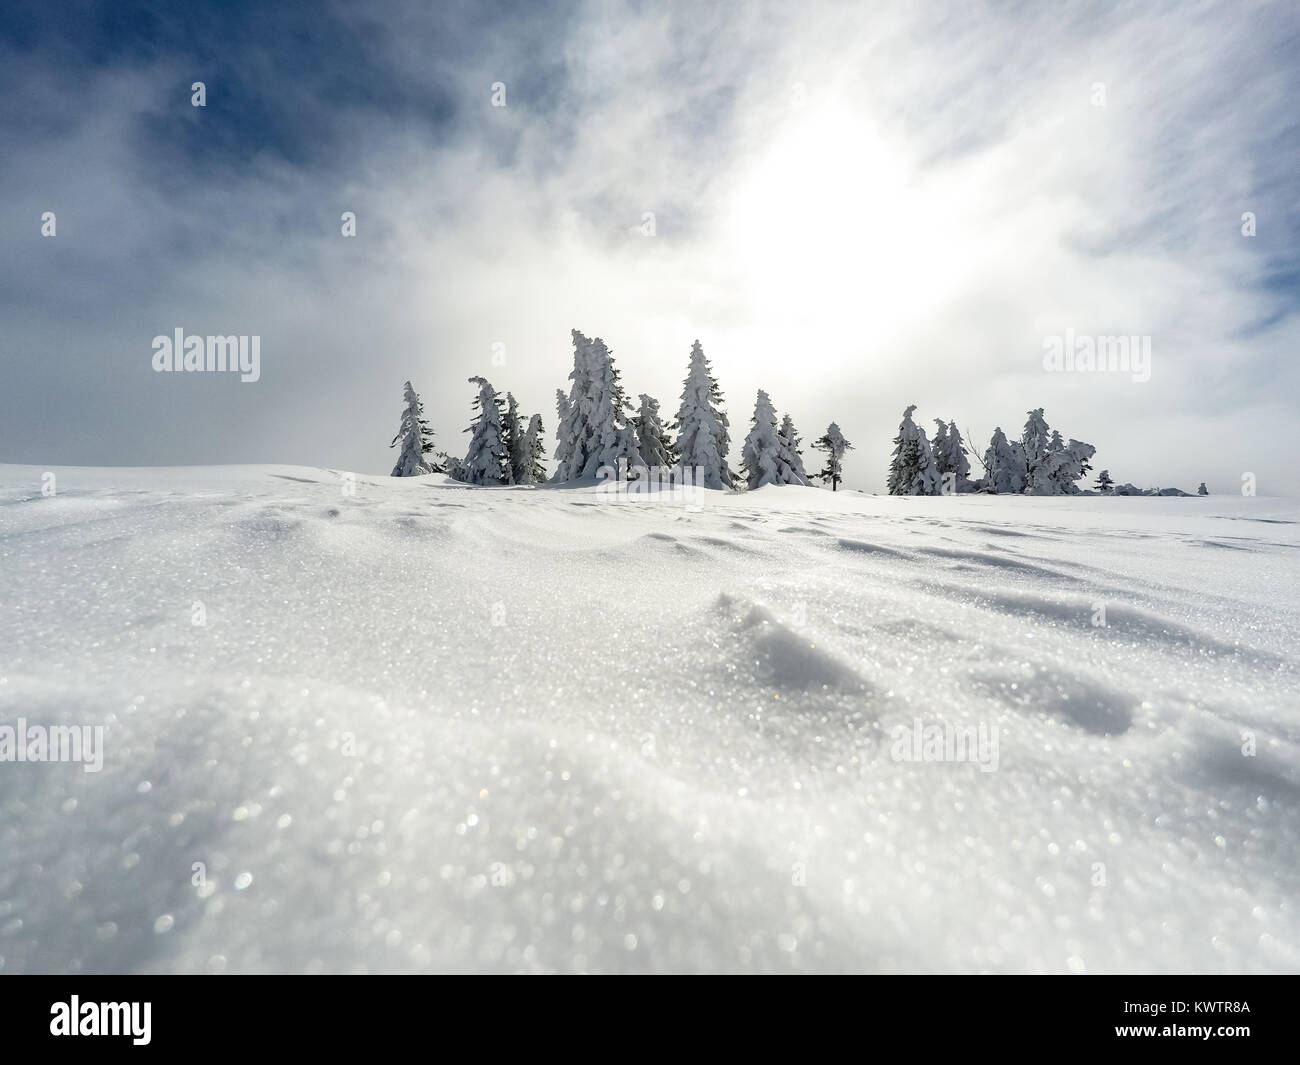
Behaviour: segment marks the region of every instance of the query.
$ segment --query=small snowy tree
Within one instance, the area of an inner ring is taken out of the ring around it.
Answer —
[[[1034,495],[1070,495],[1080,493],[1076,483],[1089,470],[1088,461],[1095,453],[1095,446],[1072,439],[1061,448],[1048,452],[1036,471],[1029,490]]]
[[[1091,470],[1088,460],[1096,453],[1093,446],[1071,439],[1067,444],[1058,430],[1049,431],[1041,408],[1030,412],[1023,439],[1026,457],[1026,493],[1036,495],[1066,495],[1078,493],[1077,481]]]
[[[802,460],[802,452],[799,448],[800,438],[788,412],[784,417],[778,433],[778,440],[780,448],[778,463],[783,479],[780,483],[810,486],[809,476],[806,472]]]
[[[770,484],[781,484],[780,449],[775,410],[766,391],[758,390],[754,414],[751,420],[752,427],[742,445],[742,469],[748,488],[752,490]]]
[[[559,417],[557,428],[556,470],[552,478],[555,481],[570,481],[581,477],[586,464],[590,447],[588,417],[590,408],[591,378],[590,353],[591,341],[574,328],[571,333],[574,348],[573,369],[569,376],[571,383],[569,395],[560,402],[561,394],[557,390],[557,413]]]
[[[717,489],[732,487],[732,475],[725,461],[729,445],[729,423],[720,406],[722,396],[699,341],[693,343],[678,414],[672,428],[677,432],[676,446],[679,459],[682,466],[699,468],[699,486]]]
[[[658,400],[644,393],[639,396],[641,406],[633,420],[641,462],[647,467],[671,468],[676,464],[675,450],[668,432],[660,418]]]
[[[931,444],[936,470],[940,478],[941,492],[951,491],[957,493],[971,491],[971,483],[969,478],[970,466],[964,441],[955,422],[946,423],[941,419],[934,419],[938,428]]]
[[[838,485],[842,480],[842,462],[844,454],[854,447],[843,436],[837,424],[832,422],[823,436],[810,446],[826,453],[826,465],[820,472],[814,475],[824,482],[829,481],[832,485],[832,491],[836,491]]]
[[[1029,412],[1026,423],[1022,432],[1021,442],[1026,464],[1027,490],[1033,491],[1035,484],[1035,476],[1039,467],[1052,449],[1052,439],[1049,427],[1045,420],[1043,408],[1038,408]]]
[[[969,476],[971,468],[968,456],[969,452],[965,442],[955,422],[949,424],[947,439],[947,467],[956,475],[956,490],[960,492],[972,490],[973,486]]]
[[[402,413],[399,430],[389,445],[393,447],[401,443],[401,449],[391,477],[413,476],[444,472],[446,466],[435,459],[424,457],[434,450],[433,435],[423,416],[423,405],[411,382],[407,381],[404,387],[405,406]]]
[[[941,476],[947,471],[946,450],[946,441],[948,425],[943,419],[934,419],[937,429],[930,442],[931,450],[934,459],[936,472]]]
[[[468,448],[458,472],[459,479],[473,485],[504,485],[510,483],[509,455],[503,440],[501,400],[492,385],[483,377],[471,377],[468,382],[478,385],[479,393],[473,405],[478,414],[472,425],[464,431],[472,433]]]
[[[986,474],[981,487],[994,494],[1019,494],[1025,491],[1027,480],[1026,462],[1022,445],[1017,441],[1009,441],[999,426],[994,431],[983,461]]]
[[[517,402],[511,393],[506,393],[506,408],[503,418],[503,441],[509,457],[510,484],[524,484],[528,465],[528,456],[525,445],[525,430],[520,417]]]
[[[912,414],[917,405],[910,405],[906,409],[897,435],[894,440],[894,450],[887,485],[889,495],[938,495],[941,491],[941,484],[929,443],[924,433],[912,420]]]
[[[540,414],[533,414],[523,441],[523,448],[526,458],[522,477],[516,478],[516,483],[528,485],[543,484],[546,478],[544,459],[545,445],[543,441],[544,429]]]
[[[1201,482],[1198,488],[1197,494],[1201,496],[1206,496],[1209,494],[1205,482]]]
[[[717,417],[720,428],[720,434],[718,438],[718,451],[723,461],[728,485],[734,484],[738,477],[736,471],[731,470],[727,458],[730,451],[729,419],[724,406],[724,397],[716,377],[710,372],[710,400]]]
[[[1113,488],[1113,480],[1107,468],[1100,472],[1094,486],[1103,494],[1108,494],[1112,492]]]
[[[557,422],[557,446],[555,452],[556,471],[551,480],[560,481],[566,479],[561,471],[568,471],[573,449],[572,443],[567,435],[572,407],[570,400],[561,389],[556,389]]]

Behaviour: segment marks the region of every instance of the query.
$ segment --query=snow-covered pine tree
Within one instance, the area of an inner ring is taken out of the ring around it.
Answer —
[[[1096,448],[1089,444],[1082,444],[1082,447],[1087,449],[1087,453],[1081,455],[1081,461],[1079,467],[1079,477],[1076,479],[1081,479],[1091,471],[1092,467],[1089,460],[1095,455]],[[1067,449],[1081,442],[1071,440],[1067,445]],[[1072,489],[1072,494],[1078,489]]]
[[[1209,494],[1205,482],[1201,482],[1196,493],[1201,496],[1206,496]]]
[[[557,434],[560,444],[557,450],[557,470],[552,479],[561,482],[595,477],[601,467],[616,468],[620,459],[625,459],[630,466],[639,463],[636,436],[629,418],[630,407],[620,381],[620,376],[609,350],[601,338],[589,339],[575,329],[572,333],[575,351],[571,389],[567,409],[560,409],[561,419]]]
[[[511,392],[506,393],[506,407],[503,417],[503,426],[502,441],[507,451],[510,474],[510,484],[522,484],[527,465],[527,457],[524,447],[525,430],[520,418],[517,402]]]
[[[621,459],[631,468],[640,462],[637,438],[631,419],[631,407],[620,381],[621,374],[616,367],[611,353],[602,339],[597,337],[591,343],[592,384],[590,426],[593,449],[584,468],[583,477],[594,477],[601,468],[617,469]]]
[[[930,442],[931,451],[934,459],[936,473],[942,478],[943,474],[947,472],[947,464],[946,441],[948,429],[948,425],[944,420],[937,418],[934,420],[937,427],[936,431]]]
[[[560,481],[566,479],[561,472],[568,469],[572,453],[572,442],[565,436],[566,425],[569,421],[572,408],[570,400],[561,389],[556,389],[557,424],[557,444],[555,452],[556,472],[552,477],[552,481]]]
[[[781,483],[810,486],[810,480],[802,461],[802,452],[799,448],[800,438],[788,412],[784,417],[778,433],[778,439],[780,447],[779,464],[784,479]]]
[[[529,485],[542,484],[546,479],[544,456],[545,455],[544,428],[540,414],[533,414],[524,438],[524,451],[527,458],[522,479],[517,479],[517,483]]]
[[[994,431],[982,462],[987,472],[982,484],[985,491],[995,494],[1019,494],[1025,491],[1027,480],[1026,462],[1022,445],[1017,441],[1009,441],[999,426]]]
[[[713,409],[716,413],[720,428],[720,434],[718,438],[718,451],[723,460],[728,485],[734,485],[738,478],[738,474],[729,467],[728,458],[730,450],[729,418],[724,405],[724,397],[716,377],[712,374],[710,366],[710,399]]]
[[[939,495],[941,490],[941,484],[927,438],[924,433],[912,420],[912,414],[917,405],[910,405],[906,409],[897,435],[887,484],[889,495]]]
[[[742,459],[741,469],[748,488],[752,490],[770,484],[781,484],[780,455],[780,445],[775,412],[767,392],[760,389],[757,393],[754,414],[751,420],[752,428],[743,442],[741,451]]]
[[[501,400],[492,385],[483,377],[471,377],[468,382],[478,385],[479,393],[473,405],[477,413],[474,423],[464,431],[472,433],[470,442],[459,470],[459,477],[467,483],[478,485],[504,485],[510,483],[509,455],[503,441]]]
[[[400,440],[401,449],[391,477],[416,476],[432,473],[443,473],[446,466],[435,458],[425,458],[434,450],[433,435],[423,415],[423,403],[408,380],[404,386],[404,397],[405,403],[398,432],[390,443],[390,447],[397,446]]]
[[[1035,474],[1052,448],[1051,430],[1045,420],[1043,407],[1029,411],[1020,442],[1024,453],[1026,468],[1026,491],[1035,491]]]
[[[1058,430],[1052,430],[1049,435],[1042,408],[1030,412],[1024,435],[1027,460],[1026,493],[1036,495],[1071,495],[1079,492],[1076,482],[1090,471],[1091,467],[1088,461],[1096,451],[1094,446],[1071,439],[1067,444]],[[1037,462],[1031,464],[1028,460],[1032,445],[1038,457]]]
[[[571,382],[569,394],[565,399],[557,389],[557,430],[556,469],[551,478],[556,482],[564,482],[580,478],[587,461],[590,446],[588,421],[591,387],[591,340],[574,328],[571,333],[574,348],[573,369],[568,377]]]
[[[684,384],[679,411],[672,427],[677,434],[676,447],[681,466],[699,468],[697,486],[716,489],[730,488],[734,481],[725,460],[729,445],[729,422],[720,407],[722,395],[700,344],[696,339],[691,351],[687,377]]]
[[[943,473],[951,474],[949,480],[955,493],[968,492],[972,490],[972,483],[969,476],[971,467],[967,457],[968,453],[964,440],[955,422],[949,423],[944,437],[942,450],[943,456]]]
[[[640,407],[633,420],[641,462],[648,468],[659,467],[666,469],[676,465],[675,449],[667,430],[661,420],[659,412],[659,401],[644,393],[639,395]]]
[[[1100,473],[1095,483],[1095,487],[1103,494],[1108,494],[1112,491],[1114,482],[1109,473],[1108,469],[1103,469]]]
[[[836,492],[838,484],[842,481],[842,462],[844,453],[854,448],[843,436],[837,424],[832,421],[824,435],[811,445],[814,448],[825,452],[827,456],[825,467],[818,473],[814,475],[824,482],[829,481],[832,485],[832,490]]]
[[[1089,468],[1088,461],[1095,453],[1095,446],[1072,439],[1060,449],[1050,451],[1041,462],[1029,489],[1032,495],[1071,495],[1080,493],[1076,482],[1084,476]]]

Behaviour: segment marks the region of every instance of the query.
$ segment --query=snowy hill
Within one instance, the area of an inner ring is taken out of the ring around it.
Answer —
[[[354,496],[338,472],[294,467],[57,470],[57,495],[42,497],[42,469],[0,465],[0,724],[105,725],[102,772],[71,764],[0,762],[0,971],[1165,971],[1264,971],[1300,969],[1300,683],[1300,504],[1271,498],[889,498],[793,487],[708,496],[705,506],[612,504],[588,489],[472,489],[443,478],[356,477]],[[918,723],[997,730],[995,761],[899,761],[895,738]]]

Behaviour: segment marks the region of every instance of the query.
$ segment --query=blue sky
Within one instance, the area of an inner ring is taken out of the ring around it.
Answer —
[[[477,373],[554,425],[554,391],[570,371],[569,328],[607,339],[633,395],[648,390],[674,411],[692,339],[700,337],[720,378],[734,426],[747,424],[758,387],[812,439],[834,418],[857,447],[846,466],[848,487],[882,491],[890,441],[904,406],[918,403],[917,419],[955,419],[982,449],[994,425],[1017,432],[1029,408],[1043,406],[1053,427],[1098,446],[1096,461],[1121,481],[1237,492],[1243,472],[1256,473],[1261,494],[1300,494],[1288,443],[1296,436],[1300,207],[1300,10],[1293,4],[663,4],[659,3],[9,4],[0,26],[0,309],[0,460],[48,465],[291,462],[386,473],[405,378],[421,390],[441,448],[462,448]],[[261,380],[151,371],[151,339],[181,326],[189,332],[261,335]],[[1043,370],[1044,338],[1066,333],[1151,337],[1151,378]],[[340,235],[341,212],[357,213],[357,237]],[[206,83],[207,107],[191,106],[192,82]],[[57,236],[40,235],[44,211],[56,213]],[[505,83],[506,107],[491,106],[493,83]],[[1255,214],[1255,236],[1242,235],[1242,213]]]

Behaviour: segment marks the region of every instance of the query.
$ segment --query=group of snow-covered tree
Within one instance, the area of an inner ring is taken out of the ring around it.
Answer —
[[[1066,441],[1048,426],[1042,408],[1031,410],[1019,440],[1009,440],[1001,428],[996,427],[982,461],[985,476],[972,481],[965,442],[956,424],[935,419],[937,430],[930,440],[912,418],[914,404],[906,409],[897,435],[887,483],[890,495],[929,495],[980,492],[1004,494],[1063,495],[1080,493],[1078,482],[1090,469],[1089,461],[1095,453],[1094,446],[1072,439]]]
[[[473,403],[474,421],[465,431],[472,434],[465,456],[457,459],[438,451],[433,459],[425,457],[434,451],[433,434],[423,416],[423,405],[409,380],[405,385],[405,403],[399,431],[389,446],[402,448],[391,476],[417,476],[432,473],[447,473],[457,480],[476,485],[532,485],[545,481],[543,426],[540,415],[534,414],[525,426],[515,398],[508,392],[503,399],[486,379],[475,376],[468,381],[478,387],[478,394]]]
[[[557,436],[551,484],[596,479],[602,471],[645,467],[671,471],[692,467],[691,483],[711,489],[755,489],[770,485],[809,485],[817,478],[835,490],[842,481],[844,454],[853,448],[834,421],[811,446],[825,454],[824,466],[814,474],[804,468],[801,439],[788,412],[780,419],[767,391],[758,390],[750,428],[741,445],[739,472],[729,467],[730,427],[718,381],[698,339],[691,348],[676,417],[666,422],[656,398],[642,392],[634,409],[609,346],[599,337],[592,339],[573,329],[573,367],[568,390],[556,389]],[[886,487],[891,495],[932,495],[970,493],[1061,495],[1080,493],[1078,483],[1088,472],[1095,447],[1050,430],[1041,407],[1031,411],[1019,438],[1010,440],[998,426],[981,460],[983,476],[973,480],[966,442],[955,423],[935,418],[936,432],[930,437],[912,418],[916,405],[907,406],[894,443]],[[469,378],[477,388],[468,446],[463,459],[436,452],[419,395],[406,381],[401,425],[390,446],[401,448],[392,476],[444,473],[472,485],[536,485],[547,481],[541,415],[533,414],[526,423],[512,394],[501,395],[483,376]],[[1113,490],[1106,470],[1096,485],[1104,493]]]
[[[514,397],[508,391],[503,399],[491,383],[481,376],[469,378],[469,383],[478,386],[478,394],[473,403],[473,420],[466,430],[471,436],[464,458],[451,462],[448,471],[453,478],[468,484],[485,486],[534,485],[545,480],[543,430],[540,414],[533,414],[525,426]]]
[[[723,405],[724,396],[698,339],[692,344],[676,417],[665,424],[658,399],[642,392],[635,413],[621,384],[611,351],[601,338],[590,339],[575,329],[572,334],[574,351],[569,393],[557,390],[557,428],[556,469],[550,480],[557,483],[595,477],[600,469],[617,469],[619,463],[669,469],[692,468],[691,482],[705,488],[757,488],[767,485],[810,485],[810,476],[804,468],[798,433],[788,412],[780,421],[768,393],[758,390],[750,431],[742,443],[740,472],[729,466],[730,422]],[[837,443],[826,473],[814,475],[840,480],[840,460],[848,445],[834,425],[829,428]]]
[[[1019,440],[1008,440],[1000,427],[996,428],[982,462],[986,473],[980,484],[984,490],[999,493],[1019,493],[1037,495],[1071,495],[1081,493],[1078,483],[1091,469],[1090,462],[1096,451],[1095,446],[1071,438],[1067,442],[1058,430],[1051,430],[1045,419],[1042,407],[1029,412]]]
[[[690,483],[713,489],[756,488],[771,484],[808,486],[817,477],[836,489],[843,478],[842,461],[850,445],[834,422],[812,446],[827,453],[825,468],[811,475],[804,468],[800,437],[788,412],[779,420],[767,391],[758,391],[750,430],[741,447],[741,471],[733,471],[727,460],[731,445],[729,420],[723,405],[724,396],[698,339],[692,345],[676,418],[666,422],[656,398],[642,392],[634,409],[608,345],[599,337],[591,339],[575,329],[572,334],[573,362],[569,390],[556,390],[557,422],[552,484],[596,478],[600,471],[641,466],[671,471],[691,467]],[[503,399],[486,379],[476,376],[469,381],[478,387],[469,445],[463,459],[431,454],[434,446],[418,395],[407,381],[401,427],[391,446],[402,446],[393,476],[412,476],[441,471],[474,485],[527,485],[545,482],[541,417],[534,414],[525,429],[512,394]]]

